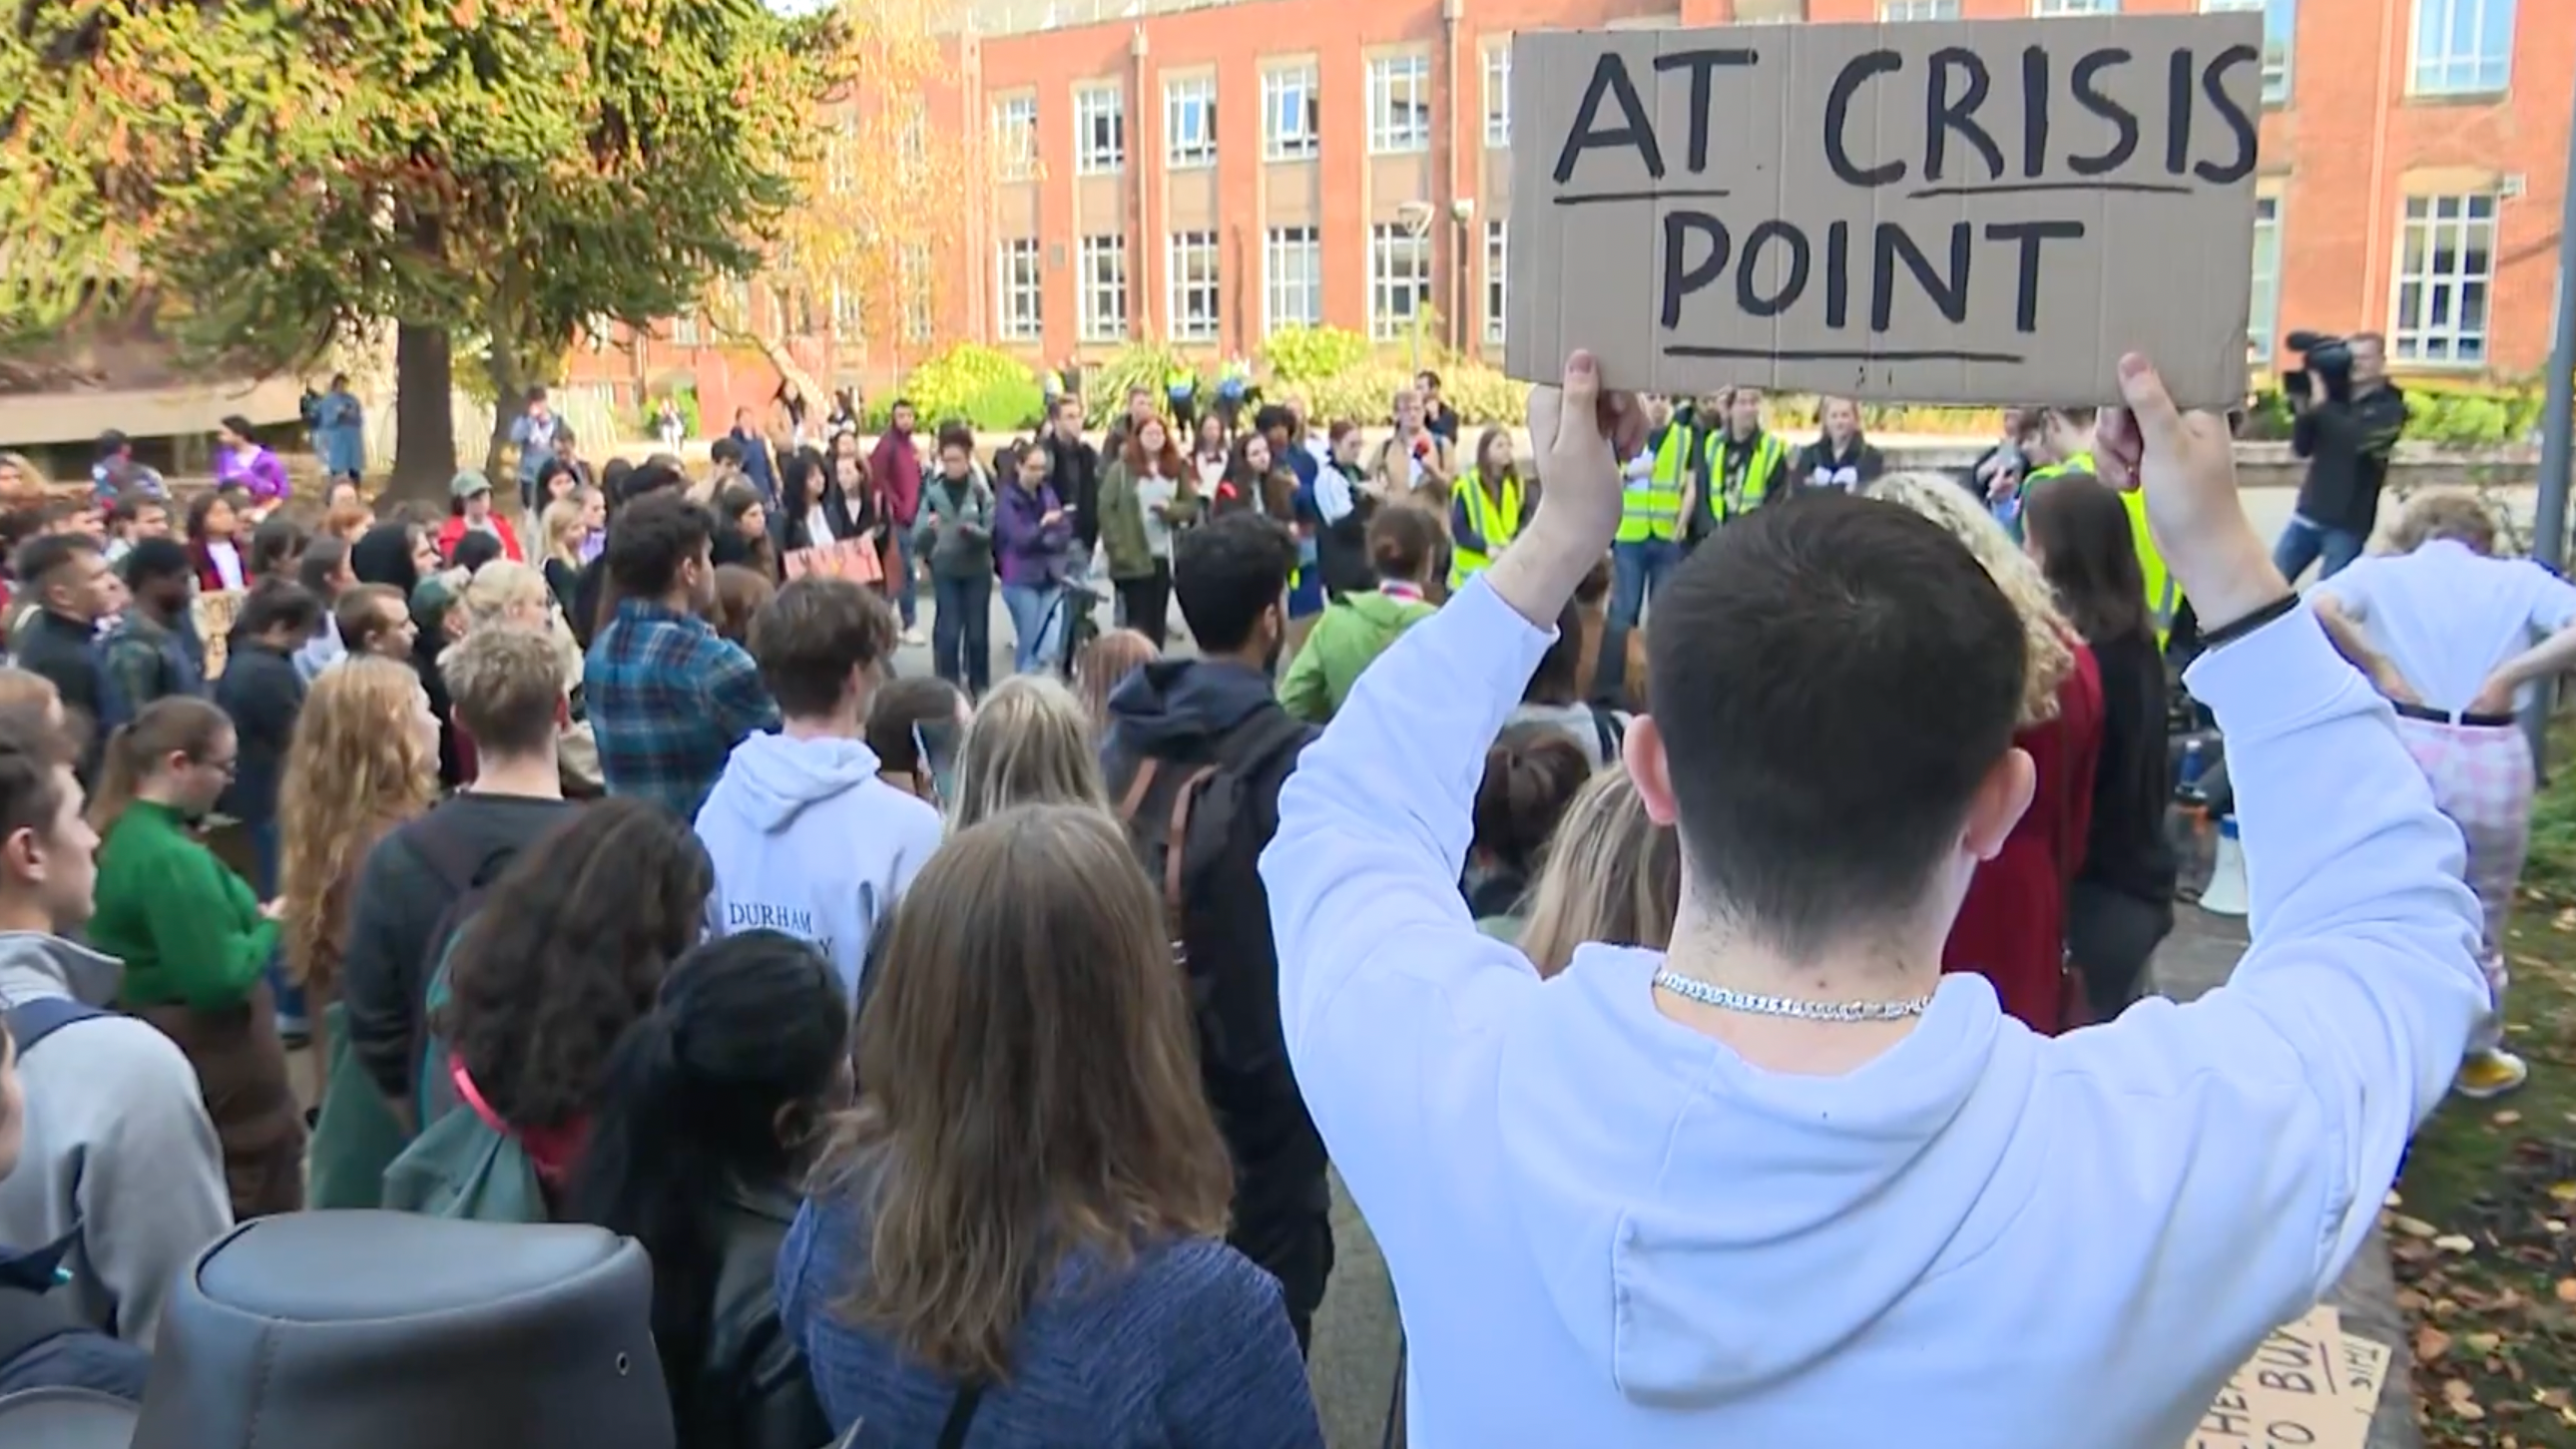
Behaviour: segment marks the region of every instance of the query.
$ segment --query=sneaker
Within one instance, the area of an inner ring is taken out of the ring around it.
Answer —
[[[2518,1055],[2499,1049],[2472,1053],[2464,1059],[2456,1077],[2453,1090],[2465,1097],[2476,1100],[2490,1099],[2512,1091],[2524,1084],[2528,1075],[2528,1066]]]
[[[921,646],[928,642],[923,632],[918,627],[906,627],[901,634],[901,642],[908,646]]]

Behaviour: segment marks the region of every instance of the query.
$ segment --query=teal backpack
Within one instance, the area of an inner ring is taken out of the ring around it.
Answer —
[[[449,1110],[435,1120],[394,1159],[382,1178],[384,1208],[446,1218],[487,1222],[544,1223],[551,1220],[548,1205],[536,1169],[516,1137],[483,1100],[460,1065],[440,1057],[456,1100],[464,1110]]]

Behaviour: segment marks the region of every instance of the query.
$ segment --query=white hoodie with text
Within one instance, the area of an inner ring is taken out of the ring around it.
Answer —
[[[766,928],[806,939],[828,957],[854,1000],[869,939],[942,838],[941,818],[930,805],[879,778],[879,759],[864,742],[842,738],[796,739],[764,732],[739,743],[697,818],[696,829],[712,860],[716,884],[707,909],[712,936]]]

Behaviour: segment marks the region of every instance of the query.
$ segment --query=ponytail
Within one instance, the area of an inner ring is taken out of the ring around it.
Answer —
[[[151,702],[131,722],[115,727],[106,743],[101,781],[87,808],[92,829],[104,838],[135,799],[164,756],[175,752],[202,758],[232,726],[223,709],[199,697],[174,695]]]

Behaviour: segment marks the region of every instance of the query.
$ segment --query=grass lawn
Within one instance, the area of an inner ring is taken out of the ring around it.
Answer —
[[[2418,1135],[2387,1220],[2403,1308],[2413,1325],[2419,1421],[2428,1445],[2576,1449],[2576,725],[2563,721],[2553,733],[2551,756],[2559,772],[2537,807],[2523,900],[2509,939],[2508,1046],[2530,1063],[2531,1078],[2519,1092],[2485,1104],[2452,1097]]]

